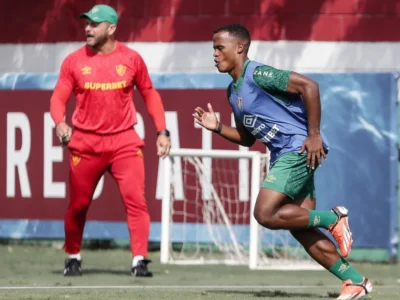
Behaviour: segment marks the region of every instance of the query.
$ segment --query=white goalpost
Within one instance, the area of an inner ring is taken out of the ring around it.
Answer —
[[[163,172],[163,185],[161,235],[161,263],[180,264],[215,264],[246,265],[251,269],[278,269],[282,270],[305,269],[323,269],[318,265],[314,263],[288,231],[272,231],[261,227],[253,216],[254,207],[261,184],[267,173],[269,162],[269,155],[256,151],[188,149],[171,149],[169,158],[161,160]]]

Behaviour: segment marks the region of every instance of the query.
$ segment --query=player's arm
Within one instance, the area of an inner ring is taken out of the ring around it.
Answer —
[[[153,87],[152,82],[149,75],[147,67],[144,61],[141,56],[137,54],[134,60],[135,67],[136,71],[135,84],[139,91],[145,103],[148,112],[154,123],[157,133],[157,149],[159,157],[166,157],[169,153],[171,145],[170,143],[169,132],[166,128],[165,112],[161,97],[158,91]]]
[[[146,108],[154,123],[157,132],[161,132],[166,130],[165,112],[161,97],[158,91],[154,87],[150,78],[147,67],[141,56],[137,55],[134,62],[136,71],[135,84],[141,94],[146,106]]]
[[[229,141],[243,146],[250,147],[255,143],[255,138],[251,135],[240,121],[235,118],[236,128],[222,124],[217,118],[210,103],[208,105],[208,112],[201,108],[202,107],[197,107],[193,115],[195,118],[195,122],[207,129],[217,133]]]
[[[305,76],[295,72],[291,72],[288,84],[287,91],[291,93],[296,93],[301,95],[307,112],[308,124],[308,136],[299,152],[302,153],[307,150],[307,165],[314,169],[317,165],[321,166],[322,157],[326,160],[326,155],[320,134],[321,108],[321,104],[318,83]]]
[[[319,91],[319,87],[318,83],[311,79],[303,75],[299,74],[295,72],[291,72],[288,83],[287,90],[288,92],[293,93],[300,94],[306,107],[308,120],[308,136],[316,135],[320,134],[321,108],[321,104]]]
[[[323,148],[322,139],[320,135],[321,106],[319,90],[319,85],[313,80],[305,76],[292,71],[279,70],[268,66],[261,66],[256,69],[253,75],[255,82],[261,87],[270,93],[283,101],[290,100],[291,95],[296,94],[300,95],[304,103],[307,112],[308,126],[308,136],[299,152],[302,153],[307,149],[307,165],[315,169],[316,163],[321,166],[321,156],[326,159],[326,155]]]
[[[307,77],[292,71],[280,70],[266,65],[264,66],[257,67],[253,75],[256,84],[272,95],[284,102],[290,102],[293,94],[300,94],[306,107],[308,118],[308,134],[310,135],[319,134],[320,129],[321,109],[319,91],[319,87],[317,83],[311,79]]]
[[[64,121],[66,106],[72,92],[74,84],[72,73],[70,69],[70,62],[68,58],[63,61],[61,67],[59,77],[58,79],[50,101],[50,113],[53,120],[56,126],[56,134],[62,143],[67,143],[72,135],[72,130],[70,126]]]
[[[221,136],[228,140],[232,142],[243,146],[250,147],[254,144],[256,140],[254,136],[249,132],[239,120],[235,117],[235,120],[236,128],[224,125],[221,122],[217,125],[222,129],[219,133]]]

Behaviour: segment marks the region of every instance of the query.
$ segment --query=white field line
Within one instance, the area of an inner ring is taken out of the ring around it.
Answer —
[[[236,290],[240,289],[244,290],[249,289],[312,289],[316,289],[337,288],[341,286],[337,285],[266,285],[244,286],[233,285],[221,286],[206,286],[208,285],[200,286],[172,286],[167,285],[163,286],[152,285],[142,286],[128,285],[130,286],[0,286],[0,290],[31,290],[44,289],[48,290],[73,289],[167,289],[171,289],[169,290],[178,289],[194,290],[199,289],[219,290],[223,289],[230,290],[228,289]],[[389,286],[378,286],[377,289],[387,289],[398,288],[400,291],[400,285],[391,285]]]

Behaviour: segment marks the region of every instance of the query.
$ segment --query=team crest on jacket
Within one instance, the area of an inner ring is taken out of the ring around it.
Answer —
[[[77,166],[80,161],[81,158],[79,158],[81,157],[75,154],[73,154],[72,157],[72,162],[74,166]]]
[[[126,66],[121,64],[116,66],[116,70],[117,74],[121,76],[125,74],[126,70]]]
[[[237,100],[237,104],[240,110],[243,111],[243,107],[242,98],[238,98]]]

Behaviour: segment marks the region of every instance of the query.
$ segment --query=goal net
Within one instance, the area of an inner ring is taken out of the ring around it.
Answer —
[[[269,162],[269,155],[254,151],[181,149],[172,149],[169,158],[163,160],[163,188],[162,211],[161,244],[161,262],[176,264],[215,264],[248,265],[250,269],[322,269],[306,253],[299,243],[294,239],[288,231],[281,230],[273,231],[261,227],[253,217],[253,209],[261,184],[267,173]]]

